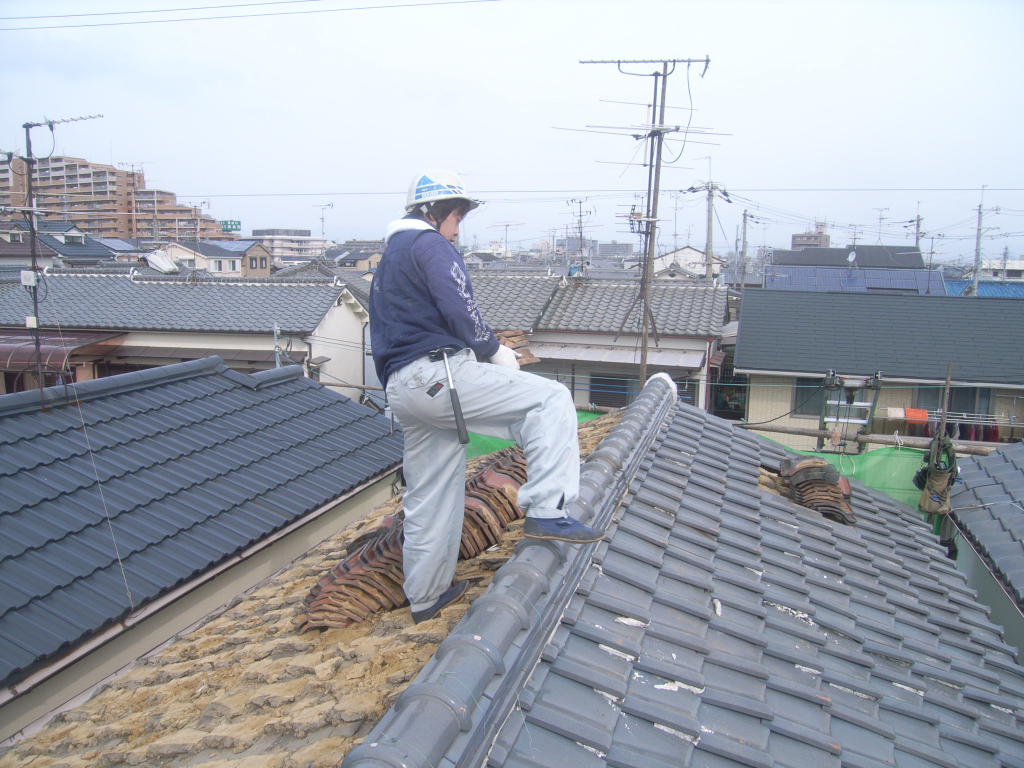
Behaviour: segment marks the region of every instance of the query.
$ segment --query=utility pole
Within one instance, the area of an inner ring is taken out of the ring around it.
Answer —
[[[713,269],[714,262],[713,251],[713,231],[714,211],[713,206],[715,192],[719,193],[726,201],[731,202],[727,190],[709,180],[708,182],[688,188],[685,192],[696,192],[707,191],[707,209],[705,263],[705,279],[712,280],[714,276]]]
[[[1008,246],[1004,246],[1002,266],[1001,277],[1001,283],[1005,284],[1006,280],[1006,275],[1008,256]]]
[[[745,286],[746,256],[747,252],[747,231],[748,211],[744,209],[742,223],[742,243],[740,257],[741,257],[740,282],[740,290],[742,291]]]
[[[920,250],[920,244],[922,232],[921,230],[922,218],[919,212],[919,202],[918,205],[918,210],[917,214],[914,219],[915,227],[915,246]]]
[[[976,297],[978,293],[978,287],[979,275],[981,267],[981,249],[984,191],[987,185],[982,185],[981,200],[978,207],[977,229],[976,234],[975,262],[972,283],[972,295]]]
[[[639,387],[642,387],[647,378],[648,338],[649,328],[653,321],[653,314],[651,310],[651,278],[656,244],[657,224],[663,144],[665,133],[681,130],[678,126],[670,127],[664,124],[666,106],[665,102],[668,76],[674,72],[678,64],[704,63],[704,69],[700,76],[705,74],[710,63],[709,56],[702,59],[621,60],[603,60],[581,61],[580,64],[615,64],[620,73],[654,78],[654,99],[651,110],[652,125],[646,133],[635,137],[653,140],[650,150],[651,162],[648,175],[647,211],[644,220],[645,253],[641,277],[642,282],[641,291],[642,301],[641,324],[640,376]],[[630,72],[623,70],[623,65],[640,65],[644,64],[660,64],[660,68],[650,72]]]
[[[708,197],[707,198],[707,228],[705,258],[705,279],[709,280],[713,279],[713,207],[715,185],[709,179],[707,186]]]
[[[38,279],[40,272],[37,259],[37,248],[36,205],[33,187],[33,180],[35,161],[31,144],[31,129],[46,126],[53,135],[55,125],[98,118],[103,115],[90,115],[90,116],[53,120],[46,120],[37,123],[27,122],[22,126],[25,131],[26,145],[26,194],[27,210],[24,212],[28,220],[30,237],[30,272],[22,272],[22,285],[31,288],[33,311],[33,315],[26,319],[26,327],[32,330],[36,360],[36,369],[41,407],[45,407],[44,391],[45,383],[41,350],[39,322]]]

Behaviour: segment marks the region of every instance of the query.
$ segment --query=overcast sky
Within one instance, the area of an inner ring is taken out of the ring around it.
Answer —
[[[143,163],[148,186],[172,191],[188,202],[208,201],[211,216],[241,220],[243,233],[266,227],[319,229],[323,204],[328,238],[378,237],[401,212],[408,183],[418,171],[438,167],[460,171],[471,190],[490,202],[464,223],[463,242],[503,239],[531,244],[571,224],[569,199],[583,199],[590,237],[639,243],[621,218],[646,188],[647,173],[634,138],[559,129],[646,124],[653,79],[620,74],[613,65],[580,65],[588,59],[710,58],[709,68],[680,66],[668,80],[668,122],[686,126],[692,97],[692,126],[723,134],[670,142],[662,182],[660,245],[705,245],[705,197],[680,191],[711,179],[729,191],[733,203],[716,200],[715,252],[730,251],[744,208],[760,218],[747,235],[752,246],[784,247],[815,218],[829,221],[834,244],[864,242],[883,243],[913,244],[911,221],[919,211],[939,259],[974,256],[974,227],[983,184],[986,234],[984,255],[1019,258],[1024,245],[1024,176],[1021,147],[1024,4],[1016,0],[842,2],[519,0],[423,4],[369,0],[242,1],[238,0],[0,0],[0,28],[76,25],[220,15],[291,14],[249,18],[0,32],[0,150],[24,151],[23,122],[102,113],[103,119],[57,126],[55,152],[105,163]],[[223,5],[219,10],[53,18],[57,15],[171,9]],[[32,143],[38,156],[51,152],[49,132],[37,128]]]

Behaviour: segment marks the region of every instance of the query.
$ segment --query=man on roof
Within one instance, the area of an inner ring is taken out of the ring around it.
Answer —
[[[372,282],[369,308],[372,350],[377,375],[385,387],[389,406],[403,428],[406,489],[404,500],[404,588],[416,623],[433,618],[443,607],[461,598],[469,584],[453,582],[463,523],[466,452],[459,439],[445,365],[447,359],[467,428],[478,434],[518,442],[527,458],[528,479],[518,492],[518,505],[525,510],[524,536],[583,544],[601,539],[603,534],[576,521],[564,509],[579,493],[579,457],[575,411],[570,394],[562,384],[520,370],[515,351],[502,345],[481,316],[463,260],[454,244],[463,218],[481,203],[467,194],[460,176],[450,171],[432,170],[414,177],[407,194],[406,215],[388,226],[385,250]]]

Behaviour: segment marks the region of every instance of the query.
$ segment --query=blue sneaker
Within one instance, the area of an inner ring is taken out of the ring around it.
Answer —
[[[524,524],[524,536],[528,538],[562,541],[577,544],[596,542],[603,539],[604,532],[584,525],[574,518],[568,515],[562,518],[538,518],[526,517]]]
[[[411,611],[414,623],[419,623],[433,618],[446,606],[456,601],[463,596],[467,589],[469,584],[468,580],[463,580],[458,582],[441,594],[437,601],[427,608],[417,611]]]

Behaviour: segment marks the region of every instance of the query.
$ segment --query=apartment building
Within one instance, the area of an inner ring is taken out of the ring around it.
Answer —
[[[335,242],[318,237],[313,237],[309,229],[285,229],[273,228],[271,229],[254,229],[250,239],[261,243],[270,253],[277,265],[300,260],[310,260],[323,254]]]
[[[33,178],[33,189],[38,207],[51,212],[49,219],[73,223],[83,231],[96,237],[121,238],[168,238],[179,235],[195,237],[198,228],[199,239],[235,239],[233,235],[224,233],[218,222],[195,207],[179,204],[174,193],[147,189],[142,171],[125,170],[75,157],[53,156],[36,160]],[[0,206],[27,206],[27,163],[18,157],[10,165],[0,164]]]

